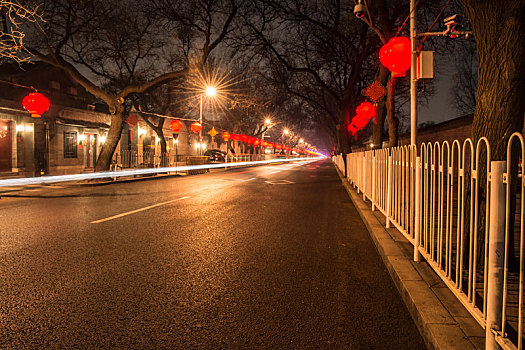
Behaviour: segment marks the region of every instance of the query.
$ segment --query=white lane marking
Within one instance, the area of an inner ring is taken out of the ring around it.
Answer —
[[[180,198],[160,203],[134,210],[116,215],[106,218],[98,220],[92,221],[91,224],[95,224],[104,222],[112,220],[118,218],[136,213],[150,209],[164,205],[178,201],[190,198],[190,196],[186,196]]]
[[[282,185],[293,184],[294,182],[287,180],[281,180],[277,181],[264,181],[267,183],[273,185]]]
[[[270,174],[273,174],[278,173],[281,171],[279,170],[277,171],[275,171]]]

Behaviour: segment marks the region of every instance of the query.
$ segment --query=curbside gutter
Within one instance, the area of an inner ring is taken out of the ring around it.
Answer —
[[[347,192],[363,221],[385,265],[426,344],[429,349],[458,349],[465,350],[485,348],[484,330],[480,326],[428,265],[426,262],[414,263],[411,257],[412,247],[397,229],[386,229],[376,215],[351,186],[340,171],[334,166]]]

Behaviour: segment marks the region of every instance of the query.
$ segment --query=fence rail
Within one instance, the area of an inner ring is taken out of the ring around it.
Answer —
[[[372,210],[379,210],[385,217],[385,227],[395,226],[414,247],[414,260],[424,258],[472,315],[486,331],[486,349],[497,349],[497,344],[506,349],[523,349],[523,289],[525,281],[524,250],[525,187],[521,162],[525,156],[525,143],[521,133],[515,133],[510,138],[507,149],[507,161],[492,161],[489,141],[482,137],[475,146],[469,138],[463,142],[423,143],[418,151],[415,146],[406,146],[347,154],[346,159],[339,155],[333,157],[333,162],[362,196],[364,200],[370,202]]]

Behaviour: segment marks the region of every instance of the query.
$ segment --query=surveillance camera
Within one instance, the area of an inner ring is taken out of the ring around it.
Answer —
[[[364,4],[360,3],[359,3],[355,5],[354,9],[354,13],[357,18],[362,18],[365,16],[366,12],[366,8]]]

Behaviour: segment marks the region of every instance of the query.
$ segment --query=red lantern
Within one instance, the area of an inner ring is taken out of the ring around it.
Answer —
[[[200,132],[202,130],[202,126],[199,122],[195,121],[197,122],[192,123],[190,127],[192,131],[196,134]]]
[[[225,131],[222,135],[223,140],[226,142],[228,142],[231,137],[230,133],[226,131],[226,133]]]
[[[374,105],[373,105],[369,102],[363,102],[357,107],[356,112],[357,115],[361,115],[368,122],[369,121],[376,116],[376,110]]]
[[[259,146],[261,144],[261,140],[257,139],[255,139],[254,144],[254,146]]]
[[[405,76],[406,72],[411,66],[411,48],[409,39],[405,37],[392,37],[386,44],[381,47],[379,54],[380,62],[388,69],[392,72],[394,77],[401,77]]]
[[[175,119],[170,122],[169,127],[173,132],[173,133],[177,133],[182,129],[183,125],[180,120]]]
[[[263,148],[264,147],[268,147],[268,142],[264,141],[262,143]]]
[[[43,95],[39,93],[35,92],[36,93],[30,93],[23,98],[22,104],[24,109],[31,113],[31,117],[39,117],[50,108],[50,101]]]

